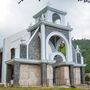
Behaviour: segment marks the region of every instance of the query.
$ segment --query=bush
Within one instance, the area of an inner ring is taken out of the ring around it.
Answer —
[[[88,74],[85,78],[85,81],[90,81],[90,76]]]

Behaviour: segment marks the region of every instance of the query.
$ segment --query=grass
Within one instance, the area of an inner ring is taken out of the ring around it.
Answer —
[[[0,87],[0,90],[81,90],[83,89],[71,88],[66,88],[54,87],[55,88],[47,87],[31,87],[27,88],[21,87]],[[85,90],[84,88],[83,90]]]

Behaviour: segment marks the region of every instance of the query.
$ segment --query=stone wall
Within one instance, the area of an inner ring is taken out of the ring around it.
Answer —
[[[41,48],[40,39],[38,35],[38,33],[37,33],[32,40],[29,45],[29,53],[28,51],[29,55],[29,59],[31,59],[40,60],[41,56]]]
[[[49,86],[53,86],[53,69],[52,65],[47,65],[47,85]]]
[[[56,68],[55,69],[55,83],[56,85],[60,85],[65,84],[64,77],[64,68],[62,67],[58,67]]]
[[[74,84],[77,85],[81,84],[81,80],[80,69],[79,67],[75,68],[74,69]]]
[[[70,81],[69,72],[69,66],[65,66],[64,69],[64,77],[66,85],[70,85]]]
[[[31,65],[21,64],[20,67],[20,77],[19,82],[20,86],[38,86],[39,85],[40,87],[41,83],[41,70],[40,65]]]
[[[55,70],[55,80],[56,78],[55,82],[56,80],[56,85],[70,85],[69,74],[69,67],[68,66],[65,66],[61,67],[57,67]]]

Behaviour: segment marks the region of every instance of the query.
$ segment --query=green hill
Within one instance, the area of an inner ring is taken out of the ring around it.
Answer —
[[[75,48],[77,44],[78,46],[79,44],[80,50],[81,48],[82,56],[83,54],[85,64],[87,64],[85,70],[86,73],[90,73],[90,40],[86,39],[81,39],[83,40],[73,40],[73,44]]]

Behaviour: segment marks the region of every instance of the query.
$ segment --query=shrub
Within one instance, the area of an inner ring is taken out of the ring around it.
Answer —
[[[85,81],[90,81],[90,76],[88,74],[85,78]]]

